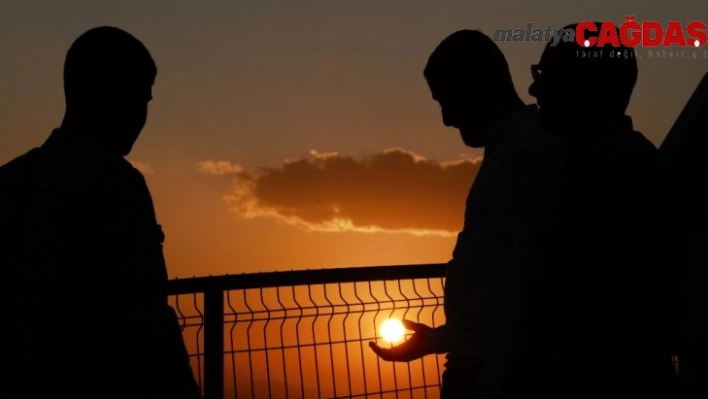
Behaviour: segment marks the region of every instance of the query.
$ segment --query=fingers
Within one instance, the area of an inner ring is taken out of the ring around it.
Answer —
[[[369,346],[376,354],[380,356],[381,351],[382,347],[381,349],[375,342],[369,342]]]
[[[404,319],[403,318],[402,323],[406,329],[417,332],[431,328],[426,325],[421,323],[417,323],[410,320]]]
[[[398,346],[390,348],[383,348],[379,346],[374,342],[369,342],[369,347],[382,359],[386,361],[401,362],[406,362],[411,360],[409,355],[407,346]]]
[[[369,347],[375,352],[377,356],[381,357],[384,360],[389,361],[393,359],[390,355],[390,350],[382,348],[379,346],[374,342],[369,342]]]

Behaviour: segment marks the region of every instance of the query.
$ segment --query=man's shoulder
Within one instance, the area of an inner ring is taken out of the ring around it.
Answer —
[[[538,125],[536,121],[530,121],[528,125],[524,126],[519,126],[514,136],[513,146],[521,159],[537,164],[543,164],[548,161],[552,162],[561,160],[565,157],[571,145],[568,141],[552,134],[544,130]]]
[[[0,166],[0,181],[4,184],[13,181],[17,181],[27,174],[39,160],[39,148],[35,148],[23,154]]]
[[[661,161],[660,153],[657,147],[640,132],[635,130],[630,131],[626,132],[622,141],[622,145],[618,149],[623,153],[619,155],[633,162],[634,165],[643,165],[646,167],[657,167]]]
[[[0,166],[1,173],[18,173],[30,167],[46,164],[49,166],[64,166],[68,168],[76,167],[81,165],[83,169],[88,169],[100,172],[106,172],[121,175],[133,180],[139,181],[144,180],[142,173],[123,157],[106,156],[99,153],[72,151],[57,151],[40,147],[36,147],[24,154],[15,158],[4,165]]]
[[[662,159],[659,151],[654,144],[638,131],[628,129],[614,131],[610,137],[606,137],[595,143],[582,159],[586,163],[585,168],[592,169],[607,182],[614,181],[620,187],[634,190],[636,184],[643,184],[647,182],[646,178],[653,178],[659,175],[662,168]]]
[[[630,141],[638,152],[644,153],[651,156],[658,156],[659,152],[658,148],[640,132],[634,130],[628,135]]]
[[[134,183],[143,185],[146,184],[145,178],[141,172],[130,162],[124,158],[121,158],[116,161],[116,167],[118,172],[131,182]]]
[[[514,119],[514,123],[509,125],[508,128],[510,130],[509,135],[515,146],[524,149],[534,150],[537,149],[559,149],[568,148],[569,144],[567,141],[542,129],[538,120],[538,108],[534,105],[528,105],[519,111],[518,117]]]
[[[105,182],[114,187],[111,189],[124,194],[120,195],[138,196],[134,198],[145,198],[149,196],[149,190],[147,186],[147,183],[142,173],[127,160],[123,158],[111,160],[111,169],[109,181]]]
[[[514,165],[513,169],[522,181],[549,179],[560,171],[565,160],[570,144],[565,140],[542,129],[538,122],[538,110],[534,105],[528,105],[517,111],[512,123],[506,123],[506,127],[504,150],[498,152],[498,156],[503,159],[502,163]]]
[[[511,162],[514,166],[515,173],[522,187],[530,187],[534,191],[546,186],[540,182],[550,183],[559,179],[571,146],[569,142],[542,129],[538,123],[537,114],[530,109],[526,114],[524,120],[518,119],[513,131],[509,136],[508,146],[509,156],[505,163]]]
[[[19,156],[18,156],[4,164],[0,166],[0,170],[6,171],[13,170],[20,168],[25,165],[29,162],[31,162],[37,158],[40,148],[34,148]]]
[[[645,174],[647,173],[653,177],[657,177],[663,171],[665,164],[660,152],[658,148],[642,134],[636,131],[633,131],[634,140],[636,141],[637,157],[640,161],[640,167]]]

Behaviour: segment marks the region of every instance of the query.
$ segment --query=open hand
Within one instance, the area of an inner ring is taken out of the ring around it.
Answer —
[[[381,358],[386,361],[403,362],[409,362],[420,358],[424,356],[435,352],[431,338],[432,328],[424,324],[418,323],[404,319],[402,322],[406,329],[416,332],[405,342],[392,348],[383,348],[379,346],[374,342],[369,342],[369,347]]]

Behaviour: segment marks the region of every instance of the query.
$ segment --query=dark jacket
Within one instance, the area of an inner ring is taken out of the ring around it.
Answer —
[[[167,303],[167,274],[162,250],[163,234],[156,220],[151,198],[143,176],[122,157],[108,154],[75,141],[70,132],[56,129],[44,144],[0,167],[0,265],[3,275],[2,303],[6,310],[0,337],[4,363],[12,371],[0,373],[0,397],[69,397],[200,398],[174,310]]]
[[[666,232],[660,193],[661,159],[655,146],[633,128],[629,116],[595,126],[593,137],[583,141],[574,141],[568,153],[561,184],[541,236],[521,253],[530,254],[522,260],[514,280],[509,312],[517,315],[516,323],[506,327],[508,342],[499,345],[509,349],[505,365],[496,385],[497,393],[485,397],[574,398],[630,397],[667,397],[675,387],[675,378],[670,359],[670,344],[672,277],[664,240]]]

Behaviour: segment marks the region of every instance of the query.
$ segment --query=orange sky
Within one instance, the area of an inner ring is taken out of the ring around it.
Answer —
[[[708,20],[708,7],[703,0],[667,2],[661,5],[635,0],[619,3],[605,0],[583,6],[565,2],[486,1],[276,2],[179,1],[78,2],[74,1],[3,5],[0,14],[0,42],[4,56],[0,68],[0,164],[42,143],[52,129],[60,123],[63,111],[62,68],[65,53],[72,41],[85,30],[98,25],[116,25],[136,35],[151,50],[159,69],[147,126],[129,158],[144,172],[154,198],[157,214],[167,236],[165,249],[171,277],[293,269],[412,263],[443,262],[450,257],[456,229],[461,226],[464,198],[481,153],[463,146],[456,131],[443,127],[436,103],[431,98],[421,73],[428,56],[440,40],[457,29],[479,28],[491,35],[496,28],[561,26],[584,19],[621,21],[627,13],[641,20]],[[640,74],[629,111],[637,128],[658,145],[708,67],[708,54],[698,49],[697,59],[649,59],[646,49],[638,49]],[[542,43],[499,43],[509,61],[518,92],[528,102],[529,65],[538,61]]]

